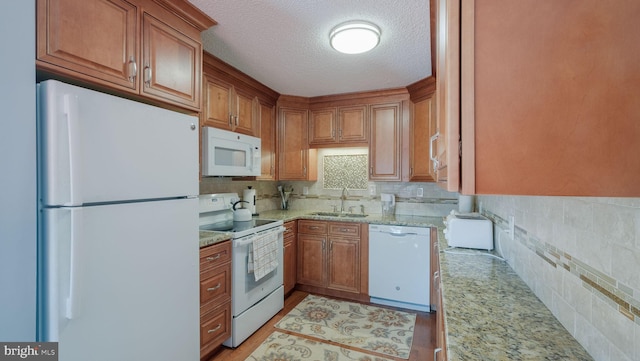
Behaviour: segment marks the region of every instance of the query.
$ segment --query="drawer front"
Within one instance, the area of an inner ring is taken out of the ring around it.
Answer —
[[[231,335],[230,329],[231,321],[231,306],[229,301],[211,312],[206,314],[201,317],[200,328],[200,332],[201,348],[205,348],[208,343],[220,344]]]
[[[345,236],[356,237],[360,237],[360,223],[351,223],[329,222],[329,235]]]
[[[229,264],[221,267],[217,267],[201,274],[200,281],[200,304],[204,305],[213,300],[218,299],[230,299],[231,293],[231,268]]]
[[[224,242],[216,244],[200,249],[200,272],[218,266],[227,262],[230,262],[231,258],[231,241],[224,241]]]
[[[327,222],[318,221],[300,220],[298,223],[298,233],[315,234],[327,234]]]
[[[284,228],[285,226],[285,230],[283,236],[283,237],[287,237],[289,235],[295,235],[297,232],[297,222],[295,221],[290,221],[283,224]]]

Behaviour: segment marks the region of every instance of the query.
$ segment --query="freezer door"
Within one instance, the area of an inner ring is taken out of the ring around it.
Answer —
[[[125,200],[152,199],[198,194],[199,130],[197,117],[183,114],[51,80],[38,84],[40,157],[42,198],[44,206],[68,206]]]
[[[60,359],[68,361],[157,360],[199,360],[199,341],[198,200],[191,198],[175,200],[50,209],[44,211],[44,234],[39,275],[42,282],[40,290],[39,341],[59,341]]]

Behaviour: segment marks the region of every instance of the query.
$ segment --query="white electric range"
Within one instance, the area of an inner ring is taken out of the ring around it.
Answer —
[[[221,193],[200,195],[200,230],[227,232],[232,233],[232,325],[231,330],[232,336],[223,343],[227,347],[237,347],[252,334],[284,307],[283,264],[283,233],[284,229],[282,220],[253,219],[249,221],[239,222],[233,222],[233,205],[240,200],[237,193]],[[273,269],[264,274],[264,269],[254,271],[254,243],[271,247],[271,265]]]

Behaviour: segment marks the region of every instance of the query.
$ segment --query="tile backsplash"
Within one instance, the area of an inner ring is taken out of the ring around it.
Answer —
[[[477,204],[482,203],[483,213],[491,218],[496,225],[496,246],[501,248],[510,265],[567,329],[597,361],[625,361],[640,360],[640,198],[535,197],[517,196],[478,196]],[[515,216],[515,239],[511,240],[505,232],[510,215]]]

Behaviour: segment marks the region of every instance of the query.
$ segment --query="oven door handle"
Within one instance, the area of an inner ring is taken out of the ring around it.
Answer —
[[[252,244],[257,237],[261,237],[266,234],[269,233],[273,232],[282,233],[286,230],[286,228],[282,226],[274,228],[273,228],[256,233],[242,238],[238,240],[234,240],[233,242],[233,246],[235,247],[239,247],[244,246],[250,244]]]

